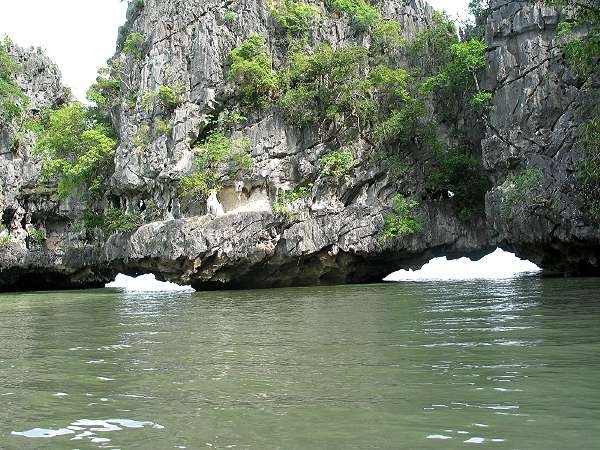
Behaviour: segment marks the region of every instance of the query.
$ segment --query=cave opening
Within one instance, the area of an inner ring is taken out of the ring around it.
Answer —
[[[513,253],[497,248],[495,250],[477,261],[473,261],[465,257],[449,261],[445,256],[433,258],[419,270],[402,270],[396,271],[387,276],[384,281],[394,282],[409,281],[440,281],[447,280],[508,279],[523,276],[541,274],[541,269],[530,261],[521,259]]]
[[[148,273],[132,276],[119,273],[112,282],[106,284],[105,287],[118,289],[127,292],[151,292],[174,291],[195,291],[189,286],[184,286],[174,283],[166,281],[158,281],[153,273]]]

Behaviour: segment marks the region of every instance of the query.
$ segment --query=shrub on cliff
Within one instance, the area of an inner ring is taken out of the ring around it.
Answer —
[[[87,99],[96,104],[100,108],[108,108],[119,97],[120,91],[120,81],[117,77],[114,70],[107,67],[98,70],[98,75],[95,82],[88,90],[86,95]]]
[[[369,93],[369,88],[363,69],[368,66],[368,49],[361,46],[353,46],[334,49],[329,44],[323,44],[310,51],[292,51],[286,65],[280,72],[280,83],[283,93],[279,102],[285,116],[293,123],[302,126],[327,120],[348,120],[359,126],[367,122],[377,109]]]
[[[20,87],[16,84],[15,77],[21,70],[21,67],[8,52],[8,48],[13,44],[7,37],[0,45],[0,122],[8,122],[20,116],[23,112],[29,101]]]
[[[126,37],[123,47],[123,53],[132,57],[137,60],[140,60],[142,57],[143,46],[146,40],[145,36],[137,32],[132,32]]]
[[[351,19],[352,24],[357,31],[366,31],[377,23],[381,18],[378,8],[372,5],[365,0],[328,0],[327,4],[332,9],[340,11],[349,15]]]
[[[577,172],[580,196],[584,210],[596,221],[600,221],[600,116],[597,116],[582,125],[581,130],[582,143],[586,152],[586,156],[577,166]]]
[[[228,73],[228,77],[236,86],[236,90],[243,104],[247,106],[256,107],[263,107],[267,105],[271,96],[278,90],[278,78],[271,66],[271,60],[265,50],[265,39],[261,36],[256,34],[252,34],[244,40],[240,46],[232,50],[229,54],[229,59],[231,64]]]
[[[421,233],[423,230],[423,225],[421,221],[414,216],[413,212],[418,206],[418,202],[407,198],[401,194],[397,194],[392,199],[392,212],[388,215],[384,217],[384,232],[382,238],[384,241],[408,235]]]
[[[330,177],[339,180],[347,177],[357,163],[357,161],[351,151],[347,149],[340,149],[342,150],[333,151],[318,159],[322,166],[321,175],[325,177]]]
[[[478,80],[478,74],[486,65],[485,53],[488,46],[483,42],[475,37],[470,40],[452,44],[450,50],[447,61],[438,73],[426,79],[421,86],[422,93],[429,93],[446,89],[458,94],[465,100],[469,101],[475,97],[477,103],[479,100],[480,90]]]
[[[253,162],[252,156],[249,152],[252,143],[246,136],[233,133],[230,129],[235,123],[246,119],[245,117],[235,114],[229,115],[226,111],[219,120],[210,120],[207,125],[213,127],[202,141],[195,149],[195,172],[181,179],[179,186],[179,193],[182,197],[202,201],[212,192],[218,191],[221,187],[221,179],[226,175],[232,179],[238,179],[246,174],[251,170]]]
[[[183,101],[182,94],[183,88],[180,86],[171,86],[161,85],[154,91],[146,93],[143,98],[142,104],[145,108],[149,109],[156,104],[157,99],[163,107],[168,113],[172,113]]]
[[[113,159],[117,143],[109,126],[94,110],[87,109],[79,103],[74,103],[64,105],[57,109],[45,111],[38,127],[38,139],[36,151],[43,161],[42,176],[47,179],[58,178],[58,196],[63,199],[81,187],[91,192],[100,192],[103,185],[110,175],[113,163]]]
[[[558,28],[559,37],[563,40],[564,53],[574,74],[589,80],[594,79],[600,72],[599,60],[600,56],[600,6],[596,0],[547,0],[550,5],[559,7],[561,11],[561,21]],[[576,165],[577,172],[578,188],[583,209],[592,220],[600,222],[600,110],[597,106],[588,112],[589,119],[580,126],[578,135],[579,143],[585,154],[585,158]]]
[[[480,161],[458,150],[452,150],[438,153],[436,160],[436,167],[431,173],[426,181],[426,186],[430,192],[438,193],[444,191],[453,193],[452,201],[458,216],[462,221],[467,221],[484,214],[485,200],[485,195],[490,184],[485,176]]]
[[[289,37],[299,37],[307,34],[319,16],[319,11],[317,7],[307,3],[303,0],[275,0],[270,7],[270,11],[277,26]]]

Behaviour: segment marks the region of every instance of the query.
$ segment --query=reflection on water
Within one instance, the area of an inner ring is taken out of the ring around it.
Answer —
[[[330,448],[456,448],[480,445],[498,448],[594,448],[600,438],[600,354],[598,280],[549,280],[519,278],[500,281],[430,282],[381,285],[229,292],[127,292],[111,289],[83,292],[7,294],[0,297],[0,448],[186,448]]]

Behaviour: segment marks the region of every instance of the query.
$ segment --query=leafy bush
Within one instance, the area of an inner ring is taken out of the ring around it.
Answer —
[[[168,86],[159,86],[157,97],[162,103],[168,111],[172,111],[176,109],[180,105],[182,101],[181,96],[181,88],[175,88]]]
[[[149,145],[151,144],[152,140],[151,134],[150,127],[147,123],[141,123],[133,138],[132,143],[134,147],[140,150],[146,150]]]
[[[559,34],[564,40],[564,52],[574,72],[583,75],[587,75],[598,71],[598,55],[600,55],[600,11],[597,0],[547,0],[548,4],[560,8],[562,17],[559,26]],[[583,35],[580,30],[586,30]]]
[[[145,36],[137,32],[131,32],[127,37],[124,42],[123,51],[125,54],[130,56],[137,60],[141,59],[143,55],[143,46],[146,40]]]
[[[352,24],[357,31],[365,31],[377,24],[381,17],[380,13],[376,7],[370,4],[365,0],[329,0],[328,3],[330,8],[346,13],[351,17]]]
[[[595,221],[600,221],[600,117],[597,116],[581,125],[581,142],[585,151],[585,157],[577,166],[578,189],[582,203],[583,208]]]
[[[36,151],[43,161],[42,176],[47,179],[58,177],[58,198],[64,198],[73,193],[77,188],[82,187],[94,192],[100,191],[103,184],[110,175],[117,142],[108,124],[92,110],[87,109],[79,103],[71,103],[54,110],[46,110],[38,128],[38,139]]]
[[[357,162],[350,150],[338,150],[329,153],[319,159],[322,166],[321,175],[325,177],[331,177],[339,180],[348,176]]]
[[[236,21],[238,16],[236,12],[229,10],[224,15],[224,20],[225,22],[230,24]]]
[[[484,213],[485,195],[489,187],[489,183],[483,172],[481,162],[456,149],[445,153],[440,153],[437,157],[437,167],[426,180],[427,188],[432,192],[449,191],[453,193],[452,201],[455,206],[458,217],[465,222]]]
[[[227,137],[223,131],[229,124],[246,118],[235,114],[231,115],[226,114],[218,121],[211,120],[208,124],[215,124],[216,128],[211,130],[199,146],[195,149],[196,153],[195,161],[196,172],[180,180],[179,191],[180,195],[185,198],[192,198],[198,201],[205,199],[210,193],[221,189],[219,172],[226,172],[230,178],[236,178],[251,170],[253,162],[252,156],[248,151],[251,146],[250,140],[244,136]]]
[[[6,230],[6,234],[2,234],[0,237],[0,248],[4,249],[5,248],[12,242],[12,238],[10,234]]]
[[[299,37],[307,34],[314,22],[318,19],[319,11],[317,7],[307,3],[303,0],[279,0],[274,3],[270,9],[270,11],[277,26],[289,37]]]
[[[514,213],[515,208],[530,205],[537,200],[536,192],[541,188],[541,182],[543,175],[542,169],[536,168],[530,168],[517,173],[513,173],[509,174],[505,181],[501,186],[503,201],[503,206],[502,208],[503,214],[508,215]]]
[[[150,108],[152,102],[156,99],[158,99],[166,110],[171,114],[182,102],[182,87],[174,87],[162,85],[156,90],[145,94],[143,98],[142,104],[146,109]]]
[[[429,78],[423,83],[422,88],[423,92],[429,93],[442,88],[449,88],[467,90],[472,87],[476,87],[479,92],[477,77],[478,71],[486,67],[485,53],[488,46],[484,42],[476,38],[470,40],[452,44],[450,48],[450,52],[448,61],[436,75]]]
[[[294,202],[301,199],[306,198],[311,191],[314,184],[310,183],[306,185],[300,185],[291,190],[278,190],[276,199],[272,206],[273,212],[287,220],[291,220],[292,216],[289,209],[290,205]]]
[[[33,227],[30,227],[27,232],[28,233],[28,237],[32,242],[37,243],[41,243],[45,241],[47,237],[45,231],[43,230],[39,230]]]
[[[188,198],[197,201],[205,200],[211,192],[216,192],[221,188],[218,177],[214,172],[203,171],[199,171],[181,179],[179,186],[179,195],[184,198]]]
[[[471,106],[482,109],[487,109],[491,108],[491,103],[493,95],[491,92],[485,91],[478,91],[470,100]]]
[[[168,122],[158,117],[154,117],[154,128],[159,135],[167,135],[171,132],[171,128]]]
[[[280,78],[284,92],[279,103],[286,117],[293,123],[300,126],[325,120],[343,119],[365,124],[374,113],[376,106],[368,93],[369,87],[365,75],[360,69],[368,65],[368,49],[361,46],[352,46],[335,49],[325,44],[319,46],[309,53],[294,50],[289,57],[288,64],[282,72]]]
[[[8,52],[8,49],[12,44],[7,37],[2,44],[0,42],[0,122],[8,122],[21,116],[27,105],[29,100],[21,88],[16,84],[15,77],[21,70],[21,67]]]
[[[413,216],[413,212],[419,205],[417,201],[408,199],[401,194],[397,194],[392,199],[392,213],[388,215],[384,218],[384,232],[382,237],[384,241],[407,235],[421,233],[423,229],[423,223]]]
[[[238,94],[243,104],[252,107],[263,107],[267,105],[271,96],[278,90],[278,78],[271,66],[271,60],[265,50],[265,39],[261,36],[256,34],[252,34],[243,41],[241,45],[230,52],[229,57],[231,64],[228,74],[229,80],[235,83]]]
[[[374,127],[372,134],[373,141],[376,145],[381,146],[396,143],[406,146],[420,138],[424,142],[428,142],[434,139],[433,131],[427,119],[427,110],[423,102],[416,99],[410,99],[399,109],[391,112],[390,116]]]
[[[106,210],[102,226],[105,236],[109,236],[117,232],[129,232],[134,230],[142,224],[141,216],[138,214],[131,214],[117,208],[110,208]]]
[[[98,75],[95,82],[89,89],[86,95],[87,99],[94,103],[101,108],[105,108],[111,105],[120,95],[120,81],[112,69],[108,68],[102,68],[98,71]]]
[[[377,22],[371,33],[373,42],[373,48],[379,52],[383,53],[399,49],[405,44],[398,21],[391,19],[385,19]]]
[[[416,74],[420,76],[430,76],[435,74],[450,60],[450,51],[452,44],[459,42],[455,25],[445,14],[435,11],[432,17],[432,24],[417,34],[413,40],[407,43],[406,50],[407,56],[409,57]]]
[[[319,99],[318,92],[311,86],[300,84],[293,88],[288,90],[283,94],[279,100],[279,104],[288,120],[295,125],[299,127],[303,127],[316,122],[320,116],[318,109]]]

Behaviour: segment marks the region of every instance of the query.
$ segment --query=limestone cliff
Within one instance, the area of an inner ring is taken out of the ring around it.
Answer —
[[[266,2],[259,0],[232,2],[189,0],[148,0],[131,4],[113,62],[121,77],[121,96],[108,107],[120,141],[105,202],[133,213],[152,204],[152,219],[132,232],[112,234],[107,241],[92,239],[69,225],[83,210],[76,201],[58,202],[35,181],[37,166],[32,160],[27,140],[15,148],[10,129],[3,130],[0,204],[11,239],[2,245],[0,289],[13,289],[98,286],[120,272],[132,274],[146,272],[200,289],[376,282],[395,269],[419,266],[435,255],[478,257],[501,245],[555,273],[598,274],[599,228],[580,211],[574,165],[584,157],[576,145],[576,129],[589,112],[598,85],[571,75],[555,37],[558,13],[539,2],[495,1],[487,24],[488,68],[479,82],[493,94],[492,106],[482,127],[459,114],[460,127],[473,148],[473,155],[483,162],[491,186],[485,198],[485,212],[465,220],[460,218],[451,192],[434,192],[427,186],[436,152],[411,145],[395,147],[403,169],[400,177],[374,155],[374,145],[358,131],[349,138],[329,129],[296,126],[287,121],[277,104],[247,113],[247,118],[231,132],[245,135],[253,164],[243,175],[220,173],[219,199],[225,215],[207,214],[205,202],[181,198],[180,180],[194,171],[194,148],[211,127],[209,117],[237,107],[232,100],[235,87],[227,78],[228,54],[253,32],[263,35],[274,66],[285,59],[287,53]],[[322,17],[306,38],[311,42],[327,42],[335,48],[369,44],[370,36],[356,31],[345,14],[327,14],[324,3],[314,2]],[[34,100],[31,109],[54,105],[64,100],[54,72],[47,60],[32,68],[25,62],[37,56],[18,51],[26,75],[20,82]],[[423,0],[385,1],[379,6],[383,17],[399,21],[404,39],[409,41],[432,23],[432,10]],[[419,200],[416,212],[423,231],[383,240],[384,219],[391,213],[392,198],[398,193]],[[345,177],[334,179],[323,175],[323,156],[343,145],[351,152],[354,163]],[[523,197],[512,195],[514,173],[533,173],[540,181]],[[170,108],[152,99],[161,86],[176,86],[182,99]],[[304,195],[288,199],[284,215],[275,207],[281,194],[302,185]],[[438,120],[437,138],[451,146],[456,138],[443,119]],[[132,32],[144,38],[134,54],[122,51]],[[26,238],[28,226],[44,230],[48,238],[41,242]],[[439,116],[440,105],[430,104],[431,114]]]

